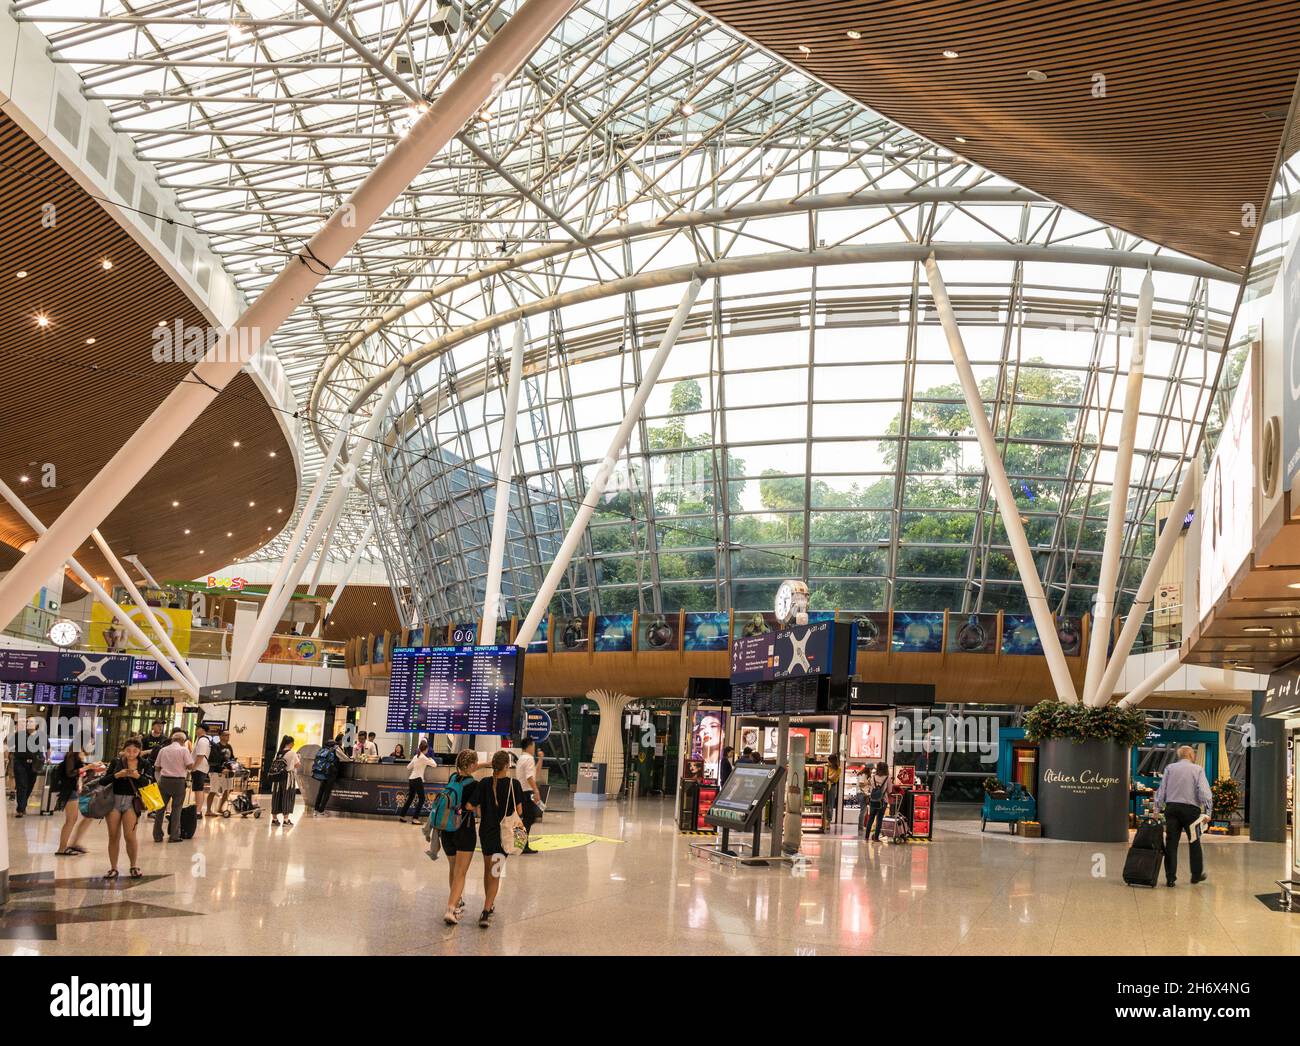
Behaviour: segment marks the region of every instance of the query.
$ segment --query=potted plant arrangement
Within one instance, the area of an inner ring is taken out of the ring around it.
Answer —
[[[1213,827],[1222,826],[1228,835],[1239,835],[1241,830],[1241,823],[1233,821],[1232,817],[1240,811],[1241,797],[1240,786],[1234,778],[1227,777],[1216,780],[1212,785],[1213,807],[1211,821]]]
[[[1040,745],[1040,781],[1038,793],[1038,816],[1045,837],[1094,842],[1122,842],[1128,839],[1129,761],[1131,748],[1144,740],[1149,732],[1143,712],[1111,705],[1098,707],[1047,700],[1027,710],[1023,720],[1027,739]]]
[[[1002,798],[1006,796],[1006,788],[1002,782],[994,776],[990,775],[984,779],[982,783],[985,794],[997,798]]]

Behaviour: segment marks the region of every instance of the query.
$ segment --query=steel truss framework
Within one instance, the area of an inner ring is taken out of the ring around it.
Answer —
[[[685,278],[704,270],[711,278],[628,451],[626,489],[606,501],[558,600],[572,610],[763,608],[777,579],[805,575],[828,603],[859,609],[1016,609],[1022,602],[918,262],[938,250],[1023,508],[1048,592],[1064,611],[1086,610],[1098,565],[1134,304],[1143,266],[1154,268],[1158,300],[1121,574],[1130,590],[1153,531],[1151,506],[1198,443],[1217,379],[1239,278],[1115,231],[1020,190],[808,79],[680,3],[594,0],[579,6],[535,56],[407,191],[274,337],[277,350],[310,414],[309,474],[339,423],[364,409],[399,358],[413,363],[385,449],[339,524],[330,558],[345,559],[369,522],[395,588],[412,587],[421,618],[473,620],[481,604],[502,398],[502,327],[524,321],[529,336],[504,589],[507,612],[523,613],[630,393]],[[72,64],[205,232],[250,300],[441,89],[514,9],[513,1],[365,0],[302,7],[289,0],[21,0],[13,8],[48,34],[55,60]]]

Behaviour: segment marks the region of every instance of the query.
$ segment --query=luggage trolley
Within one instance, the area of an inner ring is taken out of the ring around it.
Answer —
[[[236,764],[233,769],[228,768],[214,779],[218,782],[217,789],[222,795],[221,816],[226,819],[237,813],[243,819],[251,815],[256,819],[260,819],[263,810],[256,802],[253,789],[250,784],[250,771]]]

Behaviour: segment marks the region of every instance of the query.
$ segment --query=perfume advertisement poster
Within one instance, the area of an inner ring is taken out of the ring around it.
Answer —
[[[996,652],[998,644],[997,614],[950,614],[947,650],[951,653],[970,653],[991,654]]]

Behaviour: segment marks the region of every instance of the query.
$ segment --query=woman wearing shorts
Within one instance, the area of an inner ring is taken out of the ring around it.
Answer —
[[[477,784],[472,775],[477,766],[477,754],[471,750],[463,750],[457,756],[455,768],[450,780],[462,785],[463,818],[459,827],[454,831],[439,831],[441,849],[448,859],[449,875],[449,895],[444,921],[449,926],[457,925],[464,906],[463,893],[468,871],[476,845],[476,823],[473,804],[475,800]]]
[[[512,813],[522,814],[525,799],[522,787],[510,774],[510,752],[501,749],[493,757],[492,764],[493,776],[478,783],[475,798],[480,823],[479,836],[483,855],[485,900],[479,923],[480,928],[488,928],[495,913],[495,905],[507,856],[513,852],[513,840],[502,840],[501,819]]]

